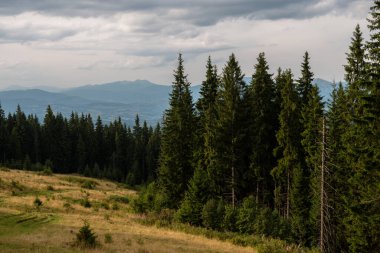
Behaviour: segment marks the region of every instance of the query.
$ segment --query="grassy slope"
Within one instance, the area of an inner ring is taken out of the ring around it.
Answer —
[[[101,245],[98,249],[84,251],[86,252],[134,252],[138,253],[157,252],[256,252],[252,248],[237,246],[229,243],[156,227],[141,225],[141,222],[136,222],[140,217],[130,211],[129,205],[116,196],[126,196],[131,199],[136,193],[112,182],[92,179],[95,184],[94,190],[81,187],[87,179],[76,176],[56,175],[46,176],[31,172],[0,169],[0,252],[4,253],[9,252],[52,252],[56,253],[65,252],[84,252],[73,246],[75,235],[86,219],[96,234]],[[37,195],[42,201],[42,206],[37,208],[33,203]],[[80,203],[87,198],[91,204],[91,208],[85,208]],[[105,234],[111,234],[113,243],[105,243]]]

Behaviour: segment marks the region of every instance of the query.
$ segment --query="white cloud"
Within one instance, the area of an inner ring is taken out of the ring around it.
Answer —
[[[224,0],[219,0],[220,5],[213,9],[208,1],[195,1],[182,5],[167,0],[160,6],[154,3],[150,6],[131,1],[135,5],[126,11],[112,9],[108,2],[95,7],[86,14],[74,11],[71,15],[67,8],[60,11],[52,8],[28,6],[18,12],[14,9],[7,14],[0,8],[0,46],[3,64],[0,60],[0,74],[3,78],[0,86],[6,86],[10,84],[31,85],[59,85],[63,86],[105,82],[113,80],[134,79],[149,79],[154,82],[170,84],[172,80],[172,72],[178,52],[183,52],[185,59],[185,66],[191,81],[199,84],[203,78],[205,61],[210,53],[221,70],[230,53],[235,52],[247,75],[251,75],[258,53],[262,51],[266,52],[273,73],[277,67],[292,68],[297,75],[304,51],[308,50],[312,56],[311,63],[316,76],[328,79],[340,79],[344,76],[342,66],[345,62],[345,56],[351,35],[356,23],[360,23],[366,35],[365,21],[370,3],[363,0],[329,0],[311,1],[297,0],[307,7],[303,13],[293,14],[301,7],[296,7],[293,1],[283,1],[283,8],[273,7],[277,0],[270,1],[258,0],[252,2],[263,11],[244,10],[252,3],[245,0],[240,0],[234,5]],[[20,62],[28,62],[16,71],[6,66]],[[263,19],[257,19],[261,14]]]

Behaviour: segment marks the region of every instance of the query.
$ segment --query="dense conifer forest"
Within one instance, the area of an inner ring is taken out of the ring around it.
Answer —
[[[158,125],[154,128],[140,123],[138,116],[133,128],[125,126],[119,119],[105,126],[99,117],[94,124],[90,115],[78,115],[74,113],[68,120],[48,108],[42,124],[34,115],[27,116],[19,109],[6,117],[0,108],[0,162],[11,167],[37,170],[47,166],[60,173],[80,173],[88,176],[109,178],[133,185],[147,185],[134,205],[138,212],[164,212],[171,209],[178,221],[217,230],[262,235],[278,238],[306,247],[319,247],[322,252],[380,252],[380,17],[380,1],[375,0],[368,21],[370,36],[369,41],[364,41],[360,27],[355,27],[347,53],[347,61],[344,67],[347,85],[337,84],[328,105],[323,103],[317,87],[312,84],[313,74],[308,51],[300,61],[301,75],[296,78],[290,69],[278,69],[277,74],[271,74],[264,52],[259,54],[252,70],[252,82],[246,83],[237,58],[232,53],[222,70],[218,70],[209,56],[199,101],[193,101],[182,55],[178,55],[178,64],[175,70],[169,107],[164,113],[162,128]]]

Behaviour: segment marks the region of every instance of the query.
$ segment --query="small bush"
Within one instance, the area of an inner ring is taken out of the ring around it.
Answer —
[[[104,242],[109,244],[113,242],[112,236],[111,235],[107,233],[107,234],[104,235]]]
[[[85,198],[81,200],[80,199],[80,203],[83,207],[87,208],[90,208],[92,206],[90,202],[87,197]]]
[[[81,183],[81,187],[87,189],[95,189],[96,185],[96,182],[89,180],[85,180]]]
[[[113,203],[112,206],[112,210],[119,210],[120,209],[118,204],[117,203]]]
[[[45,166],[42,171],[41,174],[48,176],[51,176],[53,173],[51,168],[46,166]]]
[[[109,204],[105,202],[101,202],[100,207],[106,210],[109,210],[110,208]]]
[[[238,208],[236,226],[237,224],[237,229],[242,233],[246,233],[251,234],[255,232],[254,226],[256,221],[258,207],[257,206],[255,200],[252,196],[251,196],[244,199],[242,204],[240,208]]]
[[[226,205],[223,219],[222,224],[222,228],[229,231],[236,232],[237,230],[236,226],[237,216],[237,209],[235,208],[231,205]]]
[[[96,234],[94,233],[87,222],[86,223],[85,221],[84,226],[81,227],[79,231],[76,235],[76,240],[75,245],[82,248],[94,248],[98,245],[97,238]]]
[[[153,211],[159,213],[166,205],[167,207],[168,196],[164,193],[159,191],[158,186],[154,183],[152,183],[148,185],[146,189],[144,189],[140,192],[138,197],[133,200],[132,205],[133,210],[137,213],[147,213]]]
[[[38,197],[36,197],[33,203],[36,208],[40,208],[38,207],[42,206],[43,203],[42,202]]]
[[[55,190],[53,186],[49,185],[47,187],[48,192],[49,191],[54,191]]]
[[[202,213],[202,217],[203,225],[207,228],[215,229],[219,229],[223,216],[222,209],[221,205],[220,207],[218,206],[223,204],[224,203],[219,203],[214,199],[209,199],[211,200],[207,201],[203,208]]]

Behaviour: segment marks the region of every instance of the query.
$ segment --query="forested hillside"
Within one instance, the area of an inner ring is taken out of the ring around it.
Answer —
[[[317,86],[313,84],[314,76],[308,51],[300,61],[301,76],[294,76],[291,69],[280,69],[274,74],[270,73],[265,54],[261,52],[253,65],[251,82],[246,83],[237,58],[232,53],[222,70],[217,70],[209,56],[198,101],[193,100],[183,57],[179,54],[169,101],[169,107],[164,113],[162,128],[158,125],[154,128],[140,122],[138,116],[132,130],[119,120],[104,125],[99,117],[94,125],[91,116],[74,114],[68,119],[48,108],[42,125],[33,115],[27,116],[20,109],[6,117],[0,109],[0,162],[11,167],[30,169],[52,168],[54,172],[69,173],[75,172],[94,177],[105,177],[133,185],[146,184],[146,188],[134,204],[135,210],[142,213],[175,214],[172,218],[178,221],[219,231],[261,235],[277,238],[309,248],[318,248],[323,252],[380,252],[380,23],[380,0],[375,0],[368,21],[370,40],[365,42],[359,25],[355,28],[347,53],[345,68],[346,85],[339,84],[332,92],[331,101],[326,105],[323,101]]]
[[[159,160],[158,178],[140,197],[140,211],[147,212],[151,211],[160,213],[167,208],[176,210],[175,219],[194,225],[222,231],[231,231],[246,234],[258,234],[278,238],[307,247],[319,247],[322,252],[380,252],[380,134],[379,130],[380,98],[379,90],[380,86],[380,1],[375,1],[368,20],[371,40],[364,42],[359,25],[355,28],[352,39],[347,51],[347,62],[345,66],[347,86],[339,84],[332,93],[332,101],[325,107],[318,89],[313,83],[313,74],[308,51],[301,62],[301,76],[295,77],[290,69],[280,70],[274,75],[270,73],[264,52],[259,55],[253,69],[251,83],[246,83],[238,61],[233,53],[220,73],[208,58],[205,80],[201,88],[201,98],[193,104],[181,53],[175,73],[170,101],[170,108],[166,110],[162,129],[161,150]]]

